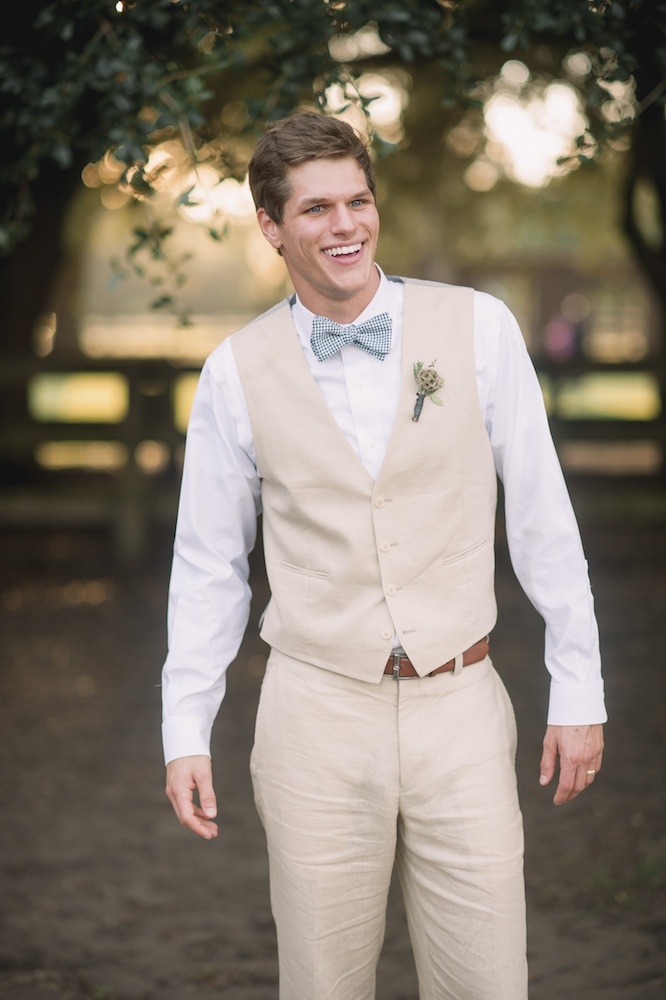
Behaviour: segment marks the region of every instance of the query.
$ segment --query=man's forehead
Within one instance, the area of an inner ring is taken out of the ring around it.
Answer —
[[[290,190],[290,198],[295,198],[300,203],[306,201],[316,202],[346,197],[360,196],[369,192],[367,180],[360,164],[352,157],[321,159],[307,161],[288,168],[286,177]]]

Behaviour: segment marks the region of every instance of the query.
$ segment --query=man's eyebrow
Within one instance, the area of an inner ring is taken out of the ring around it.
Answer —
[[[329,203],[333,199],[329,196],[312,196],[308,197],[305,197],[298,202],[298,208],[304,208],[311,207],[317,205]],[[366,187],[362,191],[355,193],[350,196],[345,196],[345,200],[352,201],[366,197],[370,194],[370,190]]]

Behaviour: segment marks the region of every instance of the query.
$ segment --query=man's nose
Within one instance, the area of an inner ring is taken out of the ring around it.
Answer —
[[[333,231],[340,233],[353,231],[355,227],[355,221],[353,215],[348,205],[342,205],[335,208],[331,221]]]

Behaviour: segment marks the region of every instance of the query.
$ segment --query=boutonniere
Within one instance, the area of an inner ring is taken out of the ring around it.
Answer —
[[[436,391],[444,385],[444,380],[434,368],[435,361],[433,361],[426,367],[423,362],[419,361],[414,364],[413,371],[418,390],[412,420],[418,422],[425,397],[429,396],[433,403],[440,406],[444,404],[441,398],[435,395]]]

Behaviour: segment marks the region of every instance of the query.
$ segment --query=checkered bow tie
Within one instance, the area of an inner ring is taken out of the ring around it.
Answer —
[[[358,325],[341,325],[321,316],[315,316],[312,324],[311,345],[314,353],[320,362],[326,360],[347,344],[355,344],[382,361],[390,350],[392,322],[388,312],[383,312]]]

